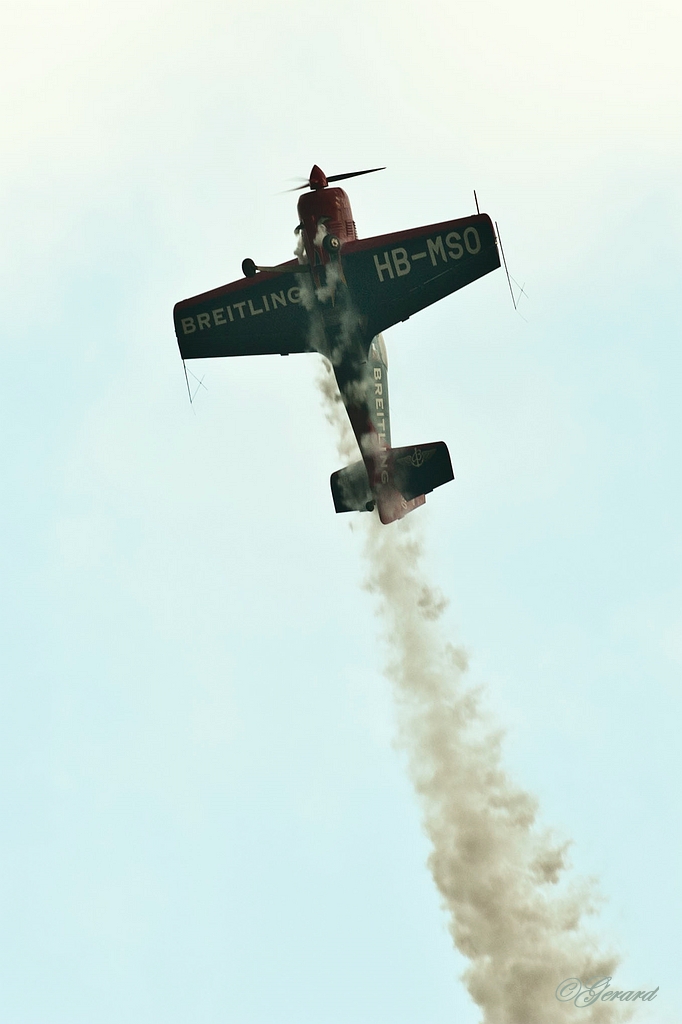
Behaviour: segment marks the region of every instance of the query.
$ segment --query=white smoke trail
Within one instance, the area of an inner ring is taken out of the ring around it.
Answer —
[[[324,398],[324,409],[327,420],[335,431],[337,443],[337,452],[342,459],[356,461],[359,455],[357,444],[348,420],[343,402],[333,374],[332,364],[324,357],[321,362],[316,382]]]
[[[409,772],[421,804],[424,827],[432,846],[428,864],[449,918],[449,928],[456,947],[471,963],[462,977],[471,996],[482,1012],[482,1024],[564,1024],[579,1014],[583,1024],[614,1024],[631,1016],[627,1007],[600,999],[582,1008],[556,999],[556,989],[566,979],[579,978],[585,985],[612,976],[619,958],[600,952],[596,941],[584,928],[584,919],[595,912],[599,901],[592,885],[566,881],[568,842],[556,842],[536,825],[536,800],[511,782],[501,767],[501,734],[492,732],[480,709],[476,693],[463,685],[467,654],[445,642],[436,623],[446,603],[437,598],[420,568],[421,544],[416,538],[417,525],[407,518],[386,528],[374,513],[361,516],[366,530],[364,553],[369,568],[367,589],[378,596],[389,654],[386,672],[393,684],[398,709],[399,741],[407,756]],[[319,376],[329,421],[338,429],[340,455],[356,459],[357,449],[328,363]]]

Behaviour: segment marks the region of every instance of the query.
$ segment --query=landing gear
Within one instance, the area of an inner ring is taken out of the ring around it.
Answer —
[[[248,258],[243,260],[242,265],[242,271],[245,277],[250,278],[255,277],[257,272],[257,268],[254,261]]]
[[[374,510],[375,506],[375,502],[374,501],[370,501],[366,503],[365,508],[368,512],[372,512]]]
[[[338,255],[341,248],[341,241],[337,236],[328,234],[324,236],[322,244],[324,249],[331,255]]]

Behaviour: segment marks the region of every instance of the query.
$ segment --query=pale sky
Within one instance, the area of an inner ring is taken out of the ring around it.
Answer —
[[[361,238],[472,214],[474,196],[499,225],[511,273],[527,293],[515,313],[501,270],[387,332],[394,445],[445,439],[457,478],[416,510],[430,578],[449,600],[442,632],[470,653],[469,682],[483,686],[511,777],[540,800],[542,822],[573,842],[574,877],[596,876],[605,903],[594,927],[623,958],[615,985],[661,990],[636,1018],[649,1024],[679,1021],[681,560],[679,452],[682,97],[678,3],[339,2],[47,3],[4,3],[0,14],[3,403],[2,613],[0,1019],[7,1024],[476,1024],[480,1017],[459,978],[467,962],[454,950],[426,863],[429,847],[394,733],[394,714],[375,600],[365,589],[362,517],[334,515],[328,476],[341,465],[317,386],[317,355],[213,361],[191,367],[205,383],[190,408],[172,324],[174,302],[238,278],[244,256],[269,265],[292,257],[296,194],[281,194],[318,163],[329,175],[386,164],[387,171],[346,183]]]

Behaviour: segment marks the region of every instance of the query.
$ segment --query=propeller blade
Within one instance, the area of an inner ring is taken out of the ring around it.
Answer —
[[[327,176],[328,182],[337,181],[346,179],[386,169],[385,167],[380,167],[371,169],[330,176]]]
[[[386,169],[385,167],[374,168],[365,170],[329,176],[324,175],[319,169],[314,167],[313,174],[317,171],[321,175],[324,182],[329,183],[346,179]],[[326,187],[321,183],[315,186],[309,177],[304,183],[285,190],[282,193],[302,190],[307,188]]]

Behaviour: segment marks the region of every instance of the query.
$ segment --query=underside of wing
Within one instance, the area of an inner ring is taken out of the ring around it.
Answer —
[[[302,275],[296,273],[297,261],[291,261],[291,270],[281,273],[261,273],[252,278],[245,278],[177,303],[174,309],[174,324],[182,359],[267,354],[286,354],[309,350],[308,338],[309,330],[308,315],[301,299]]]
[[[358,311],[366,318],[370,333],[374,335],[501,266],[500,259],[492,222],[486,214],[479,214],[471,217],[347,243],[343,248],[342,259],[344,274]]]

